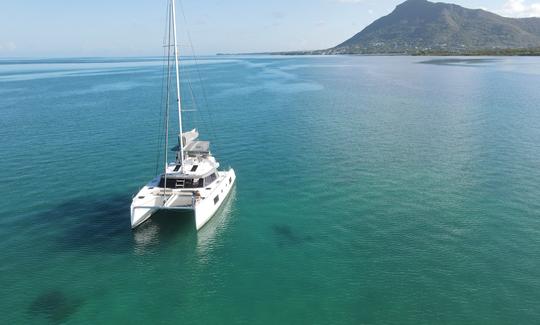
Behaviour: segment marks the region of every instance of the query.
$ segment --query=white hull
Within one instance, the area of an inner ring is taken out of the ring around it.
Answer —
[[[201,229],[215,214],[229,195],[235,183],[236,176],[234,170],[230,169],[229,171],[218,172],[218,179],[207,188],[201,188],[186,190],[166,190],[147,185],[135,197],[131,206],[131,227],[135,228],[142,224],[158,211],[163,210],[176,210],[193,211],[197,230]],[[195,197],[195,192],[200,192],[200,197]]]

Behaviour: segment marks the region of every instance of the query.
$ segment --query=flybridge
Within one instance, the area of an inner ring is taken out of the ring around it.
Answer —
[[[203,141],[197,140],[199,135],[198,130],[194,129],[190,131],[185,133],[180,137],[182,140],[184,151],[188,156],[206,155],[210,154],[210,141]]]

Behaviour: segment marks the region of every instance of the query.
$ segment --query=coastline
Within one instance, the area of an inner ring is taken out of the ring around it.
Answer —
[[[250,55],[283,55],[288,56],[311,55],[318,55],[322,56],[329,55],[347,55],[370,56],[438,56],[442,57],[455,56],[468,56],[472,57],[491,56],[540,56],[540,48],[519,48],[514,49],[487,49],[481,50],[459,51],[431,50],[414,50],[392,51],[385,52],[367,51],[347,51],[332,49],[324,50],[302,51],[259,52],[257,53],[216,53],[217,56]]]

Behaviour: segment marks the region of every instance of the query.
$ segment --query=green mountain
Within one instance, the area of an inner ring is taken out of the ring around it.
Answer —
[[[334,48],[317,52],[321,54],[389,54],[393,53],[408,54],[437,53],[458,53],[507,52],[511,49],[519,49],[540,48],[540,18],[506,18],[484,10],[472,10],[454,4],[440,3],[433,3],[426,0],[409,0],[399,5],[391,14],[377,20],[362,31]]]

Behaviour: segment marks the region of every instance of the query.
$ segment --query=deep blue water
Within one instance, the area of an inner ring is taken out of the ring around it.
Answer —
[[[224,166],[234,166],[238,177],[235,191],[224,209],[198,234],[188,217],[168,214],[155,218],[134,232],[129,227],[129,207],[132,195],[155,174],[160,151],[162,63],[154,58],[61,59],[47,60],[0,60],[0,195],[0,286],[1,290],[0,323],[39,324],[43,323],[342,324],[531,324],[540,322],[540,58],[450,59],[398,57],[245,57],[223,56],[184,61],[182,76],[186,110],[186,128],[199,127],[202,138],[212,141],[212,151]]]

